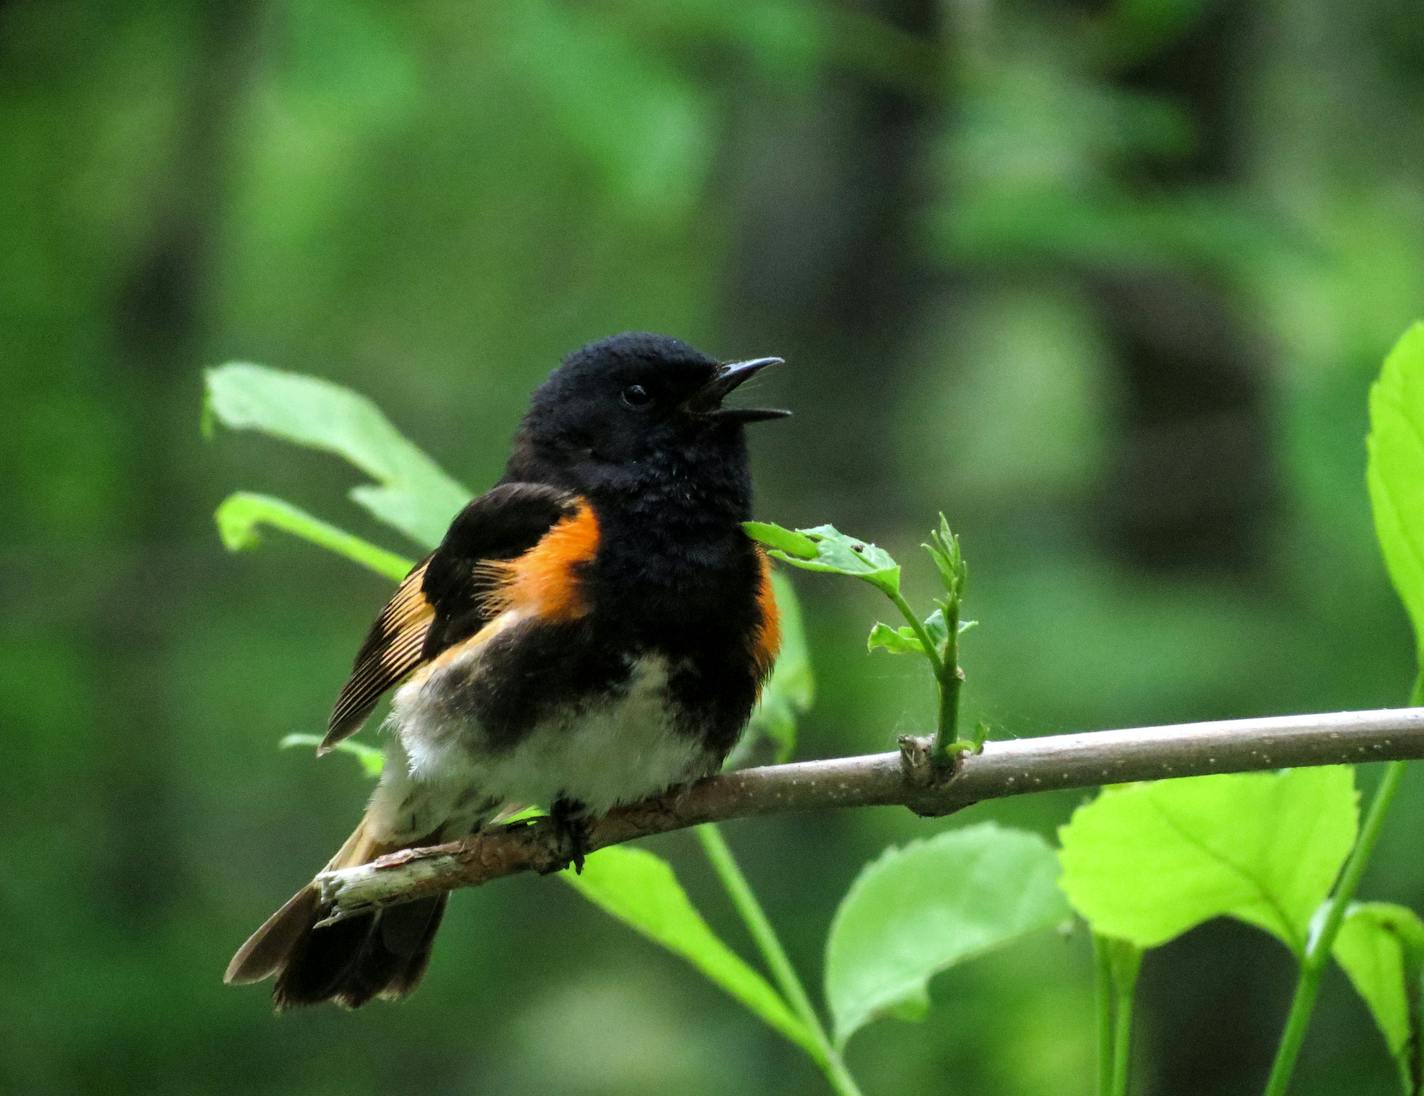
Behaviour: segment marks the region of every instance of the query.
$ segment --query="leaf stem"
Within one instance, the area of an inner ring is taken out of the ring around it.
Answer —
[[[934,643],[924,625],[902,594],[898,592],[886,592],[904,618],[909,624],[923,647],[926,656],[932,664],[937,681],[942,681],[945,670],[945,663],[941,658],[936,644]],[[951,634],[951,643],[955,637]]]
[[[696,827],[695,832],[709,861],[759,949],[775,982],[789,1005],[811,1033],[820,1052],[814,1057],[837,1096],[861,1096],[860,1089],[830,1039],[772,925],[728,845],[716,826],[710,823]]]
[[[932,761],[942,768],[953,765],[952,753],[959,743],[958,724],[959,697],[963,676],[959,666],[959,606],[957,597],[952,596],[943,603],[947,629],[945,654],[939,677],[940,693],[940,707],[931,755]]]
[[[1369,808],[1359,836],[1335,892],[1328,901],[1325,915],[1317,932],[1312,936],[1300,961],[1299,976],[1274,1063],[1263,1096],[1285,1096],[1318,996],[1324,973],[1347,908],[1353,899],[1378,839],[1386,813],[1399,788],[1405,769],[1404,761],[1393,761],[1388,764]]]
[[[944,611],[948,630],[945,653],[943,658],[923,623],[901,593],[886,592],[914,632],[931,664],[936,682],[939,701],[937,721],[930,757],[938,767],[947,767],[952,763],[951,751],[958,741],[958,702],[962,677],[958,665],[958,644],[959,612],[957,603],[952,597],[945,605]]]
[[[1097,998],[1099,1096],[1127,1096],[1131,1063],[1131,1037],[1135,995],[1143,952],[1130,943],[1094,933],[1095,978]]]
[[[1111,1096],[1112,1090],[1114,1051],[1113,1007],[1114,982],[1112,975],[1112,966],[1107,941],[1095,933],[1092,939],[1095,963],[1095,1000],[1097,1024],[1098,1058],[1098,1096]]]
[[[1135,996],[1135,980],[1132,986],[1119,988],[1115,996],[1115,1018],[1113,1034],[1111,1096],[1126,1096],[1128,1090],[1132,1026]]]

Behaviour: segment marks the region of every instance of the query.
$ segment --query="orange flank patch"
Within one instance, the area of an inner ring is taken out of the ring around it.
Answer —
[[[764,550],[759,545],[757,549],[761,567],[761,578],[758,593],[758,604],[760,616],[759,626],[754,629],[751,642],[753,656],[756,662],[759,678],[763,681],[769,675],[780,648],[781,640],[778,610],[771,581],[771,562]]]
[[[484,566],[496,581],[487,599],[487,610],[493,617],[510,609],[542,619],[561,621],[574,620],[586,614],[589,608],[581,589],[579,569],[596,555],[600,535],[597,517],[585,502],[573,514],[557,523],[532,549],[516,559],[490,562]]]

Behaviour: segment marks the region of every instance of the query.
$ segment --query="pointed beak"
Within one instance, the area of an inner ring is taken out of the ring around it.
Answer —
[[[764,357],[724,364],[715,377],[700,390],[695,398],[695,404],[709,417],[722,421],[745,423],[769,420],[788,416],[792,413],[788,410],[759,408],[721,408],[721,401],[735,389],[769,366],[784,364],[784,359],[777,357]]]

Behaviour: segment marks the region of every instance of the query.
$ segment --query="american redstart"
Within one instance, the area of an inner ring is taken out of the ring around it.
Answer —
[[[398,850],[464,837],[500,818],[513,805],[543,805],[574,838],[586,819],[716,771],[741,734],[779,649],[779,628],[766,557],[740,527],[749,516],[751,489],[744,425],[787,415],[788,411],[723,406],[727,394],[780,359],[769,357],[724,364],[671,337],[624,333],[578,349],[534,392],[501,481],[458,513],[438,548],[413,568],[371,627],[334,706],[321,752],[356,732],[392,687],[386,764],[365,816],[326,867],[350,867]],[[238,950],[224,976],[232,984],[277,977],[273,996],[276,1009],[328,1001],[348,1007],[408,995],[424,973],[447,898],[424,898],[315,928],[328,911],[311,883],[269,918]]]

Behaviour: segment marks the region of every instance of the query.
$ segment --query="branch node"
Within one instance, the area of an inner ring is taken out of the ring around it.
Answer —
[[[934,737],[899,736],[902,768],[907,782],[916,787],[925,788],[945,785],[954,779],[964,768],[965,750],[954,750],[946,761],[936,756]]]
[[[971,804],[975,800],[956,801],[944,794],[944,789],[964,771],[965,753],[959,750],[952,754],[948,764],[939,761],[935,755],[933,737],[907,736],[899,737],[901,768],[905,781],[912,790],[903,800],[905,806],[919,817],[942,817],[958,811]]]
[[[926,736],[901,735],[898,739],[901,767],[906,782],[917,788],[926,788],[932,786],[938,778],[936,767],[933,762],[933,738]]]

